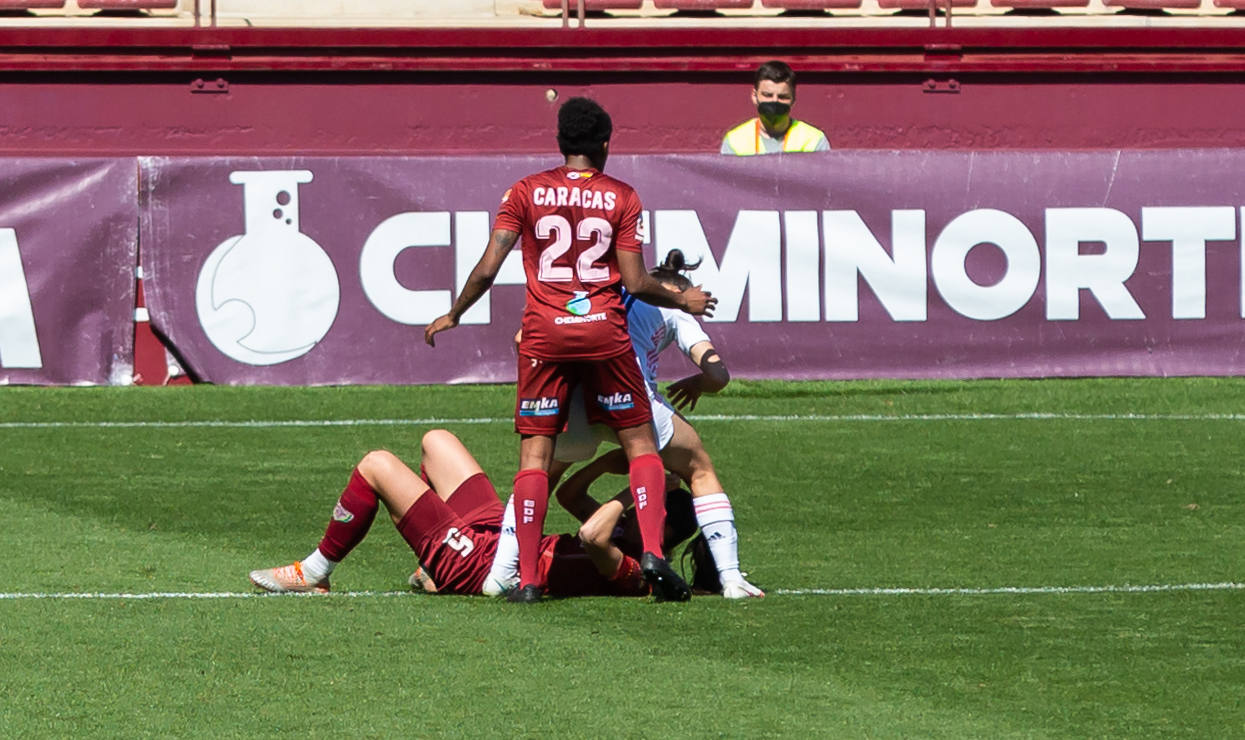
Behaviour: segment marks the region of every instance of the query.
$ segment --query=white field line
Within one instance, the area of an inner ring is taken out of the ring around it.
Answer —
[[[176,421],[59,421],[37,422],[0,422],[0,429],[87,428],[260,428],[307,427],[395,426],[428,426],[458,424],[490,424],[514,420],[510,418],[421,418],[417,419],[354,419],[286,420],[198,420]]]
[[[1140,593],[1245,590],[1245,582],[1131,585],[956,588],[867,588],[845,589],[772,589],[768,595],[797,596],[957,596]],[[382,598],[420,596],[409,591],[350,591],[325,594],[276,594],[257,592],[156,592],[134,593],[0,593],[0,601],[11,600],[125,600],[192,599],[208,600],[294,597],[301,598]]]
[[[1245,590],[1245,583],[1223,582],[1217,583],[1083,586],[994,587],[990,588],[868,588],[846,589],[777,589],[766,593],[801,596],[866,596],[919,595],[923,596],[1016,594],[1023,595],[1058,594],[1133,593]]]
[[[728,415],[692,415],[687,418],[695,422],[741,421],[758,422],[906,422],[951,421],[1039,420],[1131,421],[1245,421],[1245,413],[1215,414],[1108,414],[1029,412],[1006,414],[913,414],[892,415],[852,414],[838,415],[760,415],[750,414]],[[306,427],[397,426],[438,426],[512,423],[513,417],[481,417],[459,418],[428,417],[408,419],[320,419],[298,420],[195,420],[173,421],[24,421],[0,422],[0,429],[108,428],[261,428]]]

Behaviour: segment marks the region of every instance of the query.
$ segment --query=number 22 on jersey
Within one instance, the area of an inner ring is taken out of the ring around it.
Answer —
[[[535,237],[542,240],[553,239],[540,253],[538,279],[543,282],[571,282],[576,276],[581,283],[606,282],[611,278],[609,265],[595,265],[596,261],[608,251],[613,235],[613,227],[607,220],[597,217],[586,217],[574,227],[563,215],[551,214],[542,217],[534,224]],[[584,241],[594,240],[592,246],[580,253],[573,269],[569,266],[555,266],[554,262],[571,249],[573,235]]]

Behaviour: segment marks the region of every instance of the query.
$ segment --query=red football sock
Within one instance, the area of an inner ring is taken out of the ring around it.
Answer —
[[[339,563],[367,534],[378,510],[379,501],[375,491],[366,481],[356,468],[335,507],[325,534],[318,547],[325,558]]]
[[[665,476],[663,464],[658,454],[646,454],[631,460],[629,470],[630,489],[635,503],[637,523],[640,529],[643,546],[643,550],[664,557],[662,543],[665,519]]]
[[[547,512],[549,495],[548,473],[542,470],[530,469],[521,471],[514,477],[514,489],[516,524],[516,537],[518,541],[519,559],[520,587],[537,584],[537,576],[540,542]]]

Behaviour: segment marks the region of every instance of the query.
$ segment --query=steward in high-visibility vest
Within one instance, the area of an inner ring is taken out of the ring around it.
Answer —
[[[825,134],[819,129],[802,121],[792,120],[781,140],[771,137],[763,129],[760,118],[754,118],[741,124],[728,132],[723,139],[721,153],[743,156],[759,154],[826,151],[830,148]]]
[[[732,129],[724,136],[720,150],[722,154],[739,155],[824,151],[830,148],[825,134],[815,127],[791,117],[791,111],[795,101],[796,83],[794,71],[786,63],[775,60],[760,64],[754,75],[754,84],[750,94],[752,103],[759,115]]]

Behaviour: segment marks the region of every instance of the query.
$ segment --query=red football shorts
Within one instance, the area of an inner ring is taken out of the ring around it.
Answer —
[[[515,411],[515,428],[518,433],[553,436],[564,430],[569,412],[568,405],[573,388],[582,384],[588,421],[592,423],[602,423],[614,429],[621,429],[650,423],[652,417],[647,392],[637,359],[632,351],[610,358],[594,360],[545,360],[529,356],[520,351],[518,362],[517,401]]]
[[[479,473],[465,480],[444,502],[435,491],[428,491],[415,502],[399,522],[398,529],[407,537],[421,564],[443,593],[478,594],[491,567],[496,548],[504,506],[486,475]]]

